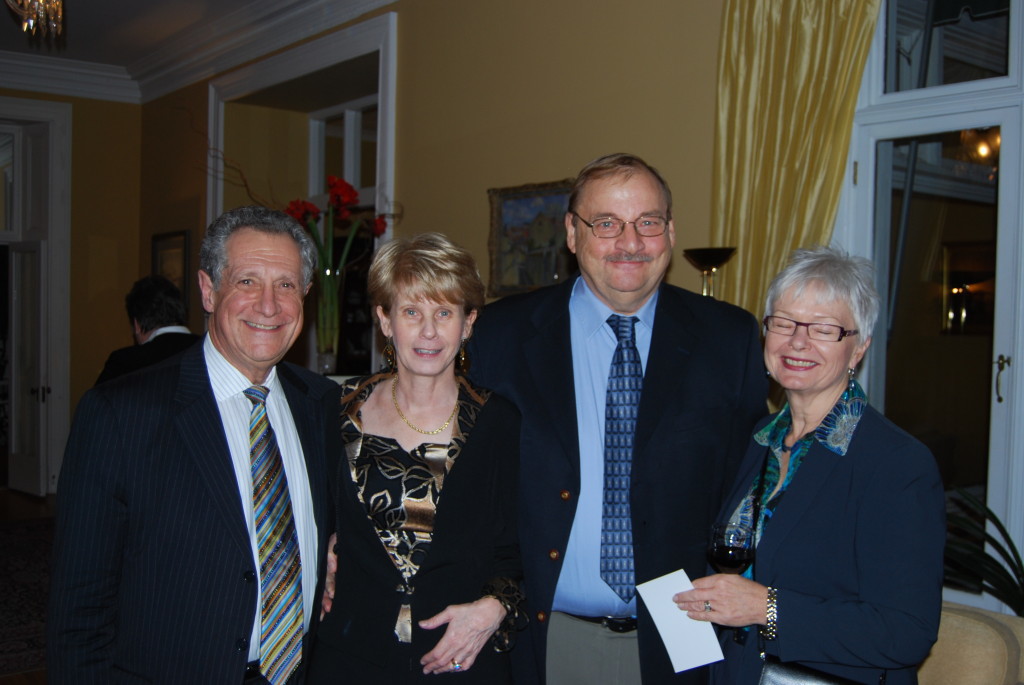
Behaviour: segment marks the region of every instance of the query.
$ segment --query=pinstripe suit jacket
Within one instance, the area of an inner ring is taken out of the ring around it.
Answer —
[[[60,477],[47,642],[49,683],[241,683],[248,658],[249,640],[254,620],[258,577],[227,443],[200,344],[142,374],[133,374],[94,388],[80,402],[69,438]],[[341,453],[337,427],[338,385],[295,366],[281,363],[277,368],[303,448],[319,537],[319,582],[322,586],[326,539],[333,520],[327,484],[328,460]]]

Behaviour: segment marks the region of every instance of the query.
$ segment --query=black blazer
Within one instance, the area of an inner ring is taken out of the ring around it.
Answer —
[[[635,574],[639,583],[682,568],[693,578],[705,575],[707,535],[755,421],[765,414],[766,382],[757,325],[751,315],[733,306],[668,285],[661,285],[635,437],[631,489]],[[543,682],[547,620],[573,520],[580,484],[578,439],[568,305],[574,281],[488,304],[477,321],[469,352],[473,380],[510,398],[522,412],[520,499],[520,536],[531,624],[512,653],[517,682]],[[638,637],[644,683],[703,683],[707,668],[675,674],[651,617],[640,601]]]
[[[412,644],[413,676],[419,670],[418,661],[443,636],[446,625],[430,631],[419,628],[417,622],[435,615],[449,605],[472,602],[482,597],[485,584],[495,577],[522,578],[516,530],[516,486],[518,474],[519,411],[505,399],[493,393],[480,411],[468,439],[445,480],[436,511],[431,545],[423,562],[411,581]],[[327,650],[339,652],[351,666],[346,673],[325,673],[328,669],[314,663],[313,672],[325,675],[310,682],[338,682],[346,677],[361,683],[356,664],[365,661],[377,668],[393,665],[400,657],[393,629],[405,596],[399,590],[404,580],[385,549],[364,504],[360,502],[347,459],[341,459],[332,473],[338,531],[336,592],[330,613],[324,617],[318,633],[314,662]],[[471,670],[453,676],[462,682],[498,683],[508,675],[507,656],[496,653],[488,641]],[[345,392],[355,389],[356,384],[342,386]]]
[[[878,683],[881,672],[887,670],[887,685],[916,684],[916,669],[937,637],[940,616],[945,535],[943,486],[934,459],[926,447],[869,406],[858,424],[845,456],[840,456],[816,443],[810,448],[758,544],[755,565],[756,581],[778,590],[778,639],[765,643],[767,651],[786,661],[796,661],[864,683]],[[726,660],[714,667],[713,683],[756,683],[762,666],[756,635],[742,646],[732,640],[732,630],[724,630],[721,640]],[[735,486],[722,512],[723,521],[730,516],[762,466],[766,448],[751,440]]]
[[[96,382],[98,384],[152,365],[183,351],[203,338],[191,333],[164,333],[143,344],[121,348],[112,352],[105,363],[104,367]]]
[[[205,364],[202,345],[194,345],[182,355],[155,366],[146,374],[133,374],[87,391],[79,404],[68,441],[59,482],[49,615],[47,622],[47,675],[50,683],[211,683],[241,683],[248,657],[250,635],[256,616],[257,574],[233,466]],[[296,366],[281,363],[277,368],[302,443],[319,537],[319,554],[303,563],[317,563],[322,581],[326,540],[333,525],[327,486],[328,455],[337,453],[337,385]]]

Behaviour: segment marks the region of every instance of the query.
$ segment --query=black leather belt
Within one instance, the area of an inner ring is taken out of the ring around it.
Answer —
[[[598,624],[613,632],[620,633],[630,632],[636,630],[637,626],[637,619],[633,617],[591,617],[572,614],[567,615],[586,622]]]

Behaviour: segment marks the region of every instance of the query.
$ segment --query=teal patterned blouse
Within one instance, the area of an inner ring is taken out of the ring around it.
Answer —
[[[791,412],[788,402],[772,421],[753,436],[754,441],[768,448],[770,456],[764,475],[765,481],[763,489],[758,487],[761,476],[760,470],[729,521],[750,526],[752,522],[754,494],[761,491],[761,509],[757,529],[756,540],[760,542],[764,529],[796,475],[803,460],[812,444],[816,441],[830,451],[840,456],[845,455],[857,425],[867,405],[866,395],[861,387],[855,380],[851,380],[848,387],[833,408],[817,428],[801,437],[789,448],[790,458],[785,480],[778,492],[771,496],[780,480],[780,455],[788,449],[783,444],[792,422]],[[745,574],[749,578],[752,570],[748,568]]]

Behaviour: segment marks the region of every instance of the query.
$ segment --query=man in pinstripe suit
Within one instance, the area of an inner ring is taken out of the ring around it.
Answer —
[[[209,330],[204,342],[167,361],[94,388],[82,397],[69,438],[60,479],[48,631],[48,682],[53,683],[267,683],[260,671],[261,590],[249,448],[249,416],[252,406],[243,391],[254,385],[266,388],[266,409],[281,455],[299,549],[304,654],[318,618],[324,556],[331,517],[327,483],[328,460],[337,456],[337,385],[324,378],[281,360],[302,330],[302,304],[315,267],[315,248],[306,232],[286,215],[257,206],[228,211],[210,226],[201,248],[199,282]],[[302,682],[302,662],[286,682]]]

